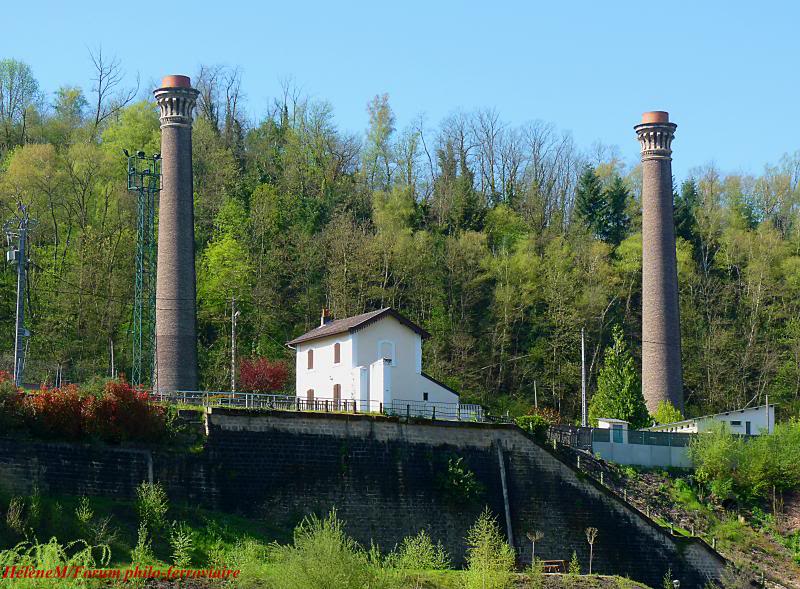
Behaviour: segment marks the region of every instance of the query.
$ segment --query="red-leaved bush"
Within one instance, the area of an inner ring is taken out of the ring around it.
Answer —
[[[25,424],[30,432],[37,437],[72,440],[78,440],[89,437],[112,443],[127,441],[155,442],[162,438],[168,433],[166,408],[150,403],[147,392],[137,390],[125,381],[109,381],[100,396],[81,392],[75,384],[59,389],[46,389],[24,396],[22,402],[22,412]]]
[[[242,359],[239,366],[240,378],[240,390],[247,392],[260,392],[265,393],[279,391],[283,389],[286,383],[288,376],[288,370],[284,361],[271,361],[264,357],[251,359]]]
[[[69,385],[61,389],[44,389],[25,397],[24,404],[25,420],[31,433],[40,437],[73,440],[78,440],[85,435],[84,400],[75,385]]]
[[[22,424],[23,418],[23,409],[24,393],[15,386],[11,376],[7,371],[0,370],[0,432],[18,427]]]
[[[118,442],[126,440],[153,441],[160,439],[166,432],[166,418],[164,408],[150,403],[148,392],[134,389],[129,383],[111,381],[106,384],[103,395],[98,397],[88,397],[84,412],[87,433],[109,442]]]

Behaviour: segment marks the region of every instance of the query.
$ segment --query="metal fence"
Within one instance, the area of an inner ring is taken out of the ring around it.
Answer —
[[[673,447],[689,447],[695,434],[666,432],[654,432],[634,430],[627,430],[627,444]],[[623,431],[601,428],[593,428],[591,434],[591,440],[594,442],[611,442],[612,431],[615,436],[614,442],[622,443],[624,436]]]
[[[548,439],[561,445],[573,448],[591,451],[592,443],[592,432],[594,428],[565,425],[554,425],[549,427],[548,432]]]
[[[369,402],[354,400],[304,399],[296,396],[238,392],[177,391],[153,391],[150,397],[155,401],[160,402],[208,407],[223,407],[347,413],[370,413],[418,418],[460,421],[484,422],[497,420],[486,414],[480,405],[472,404],[443,403],[397,399],[386,404],[379,402]]]

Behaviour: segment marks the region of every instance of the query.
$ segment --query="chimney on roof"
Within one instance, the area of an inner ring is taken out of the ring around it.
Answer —
[[[322,309],[320,327],[322,327],[329,323],[333,321],[333,317],[329,309],[325,308]]]

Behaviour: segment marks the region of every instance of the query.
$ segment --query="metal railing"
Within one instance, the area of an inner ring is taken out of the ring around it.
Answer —
[[[615,442],[621,443],[626,435],[628,444],[673,447],[689,447],[696,434],[665,432],[654,432],[635,430],[629,430],[625,433],[619,430],[615,430],[599,428],[594,428],[591,433],[591,440],[594,442],[606,443],[611,441],[613,432]]]
[[[396,399],[386,404],[375,401],[320,399],[304,399],[296,396],[259,393],[192,391],[154,391],[149,394],[153,401],[175,404],[194,405],[206,407],[230,407],[235,408],[350,413],[370,413],[413,418],[479,422],[496,421],[485,413],[482,406],[475,404],[446,403]]]

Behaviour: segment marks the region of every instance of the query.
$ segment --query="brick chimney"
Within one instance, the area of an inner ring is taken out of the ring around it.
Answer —
[[[163,79],[162,86],[153,92],[160,110],[161,132],[162,180],[158,217],[158,247],[156,289],[156,361],[154,387],[163,391],[184,390],[198,390],[198,372],[196,324],[196,287],[193,208],[192,146],[192,113],[199,92],[191,87],[190,77],[171,74]]]
[[[669,401],[682,412],[684,405],[682,383],[681,349],[675,233],[674,229],[671,145],[677,125],[669,121],[669,113],[662,111],[643,113],[641,124],[634,127],[641,145],[642,177],[642,227],[643,249],[642,300],[642,383],[645,400],[650,413],[654,413],[661,401]]]

